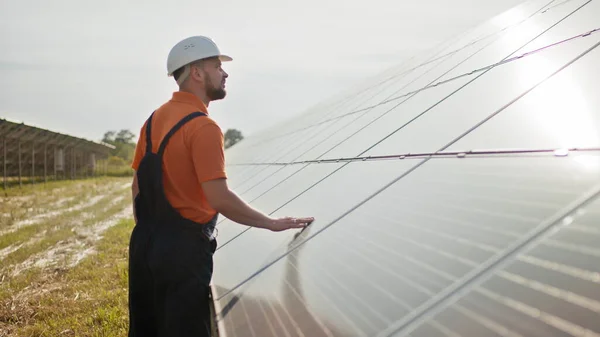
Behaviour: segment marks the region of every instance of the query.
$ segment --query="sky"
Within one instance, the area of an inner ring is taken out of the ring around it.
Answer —
[[[142,124],[152,111],[168,100],[177,88],[173,78],[167,77],[166,58],[171,47],[183,38],[194,35],[210,36],[234,61],[223,64],[229,74],[226,99],[210,103],[209,112],[225,132],[229,128],[236,128],[247,136],[306,111],[310,107],[376,74],[398,65],[413,55],[431,48],[523,2],[519,0],[372,0],[366,1],[344,0],[253,0],[194,1],[184,0],[108,0],[98,1],[76,0],[1,0],[0,5],[0,117],[96,141],[100,140],[106,131],[128,129],[137,135]]]

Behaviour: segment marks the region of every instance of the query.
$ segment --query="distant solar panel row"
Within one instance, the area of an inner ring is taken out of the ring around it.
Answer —
[[[9,180],[14,183],[21,183],[24,178],[30,181],[62,178],[73,178],[93,174],[96,160],[106,158],[113,147],[108,144],[103,144],[72,136],[55,132],[21,123],[0,119],[0,171],[3,187],[7,187]]]
[[[322,103],[306,113],[240,143],[226,151],[231,187],[252,205],[275,216],[315,216],[316,222],[302,232],[274,233],[245,227],[224,219],[220,223],[213,284],[221,335],[229,336],[600,336],[600,119],[600,98],[597,94],[600,71],[600,0],[529,1],[426,55],[418,57],[351,92]]]

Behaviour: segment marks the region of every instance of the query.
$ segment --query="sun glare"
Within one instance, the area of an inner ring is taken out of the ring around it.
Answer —
[[[532,91],[525,97],[526,109],[536,113],[526,114],[536,119],[531,123],[542,133],[554,140],[552,143],[562,148],[585,147],[591,147],[597,145],[600,141],[599,131],[595,124],[593,114],[586,99],[585,93],[580,88],[574,74],[570,69],[566,69],[540,85]],[[522,69],[519,77],[522,85],[529,87],[536,84],[558,67],[547,59],[539,58]]]

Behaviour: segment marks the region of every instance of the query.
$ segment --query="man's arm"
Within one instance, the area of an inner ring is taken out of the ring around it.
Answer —
[[[254,209],[242,200],[232,191],[228,187],[226,179],[217,179],[202,183],[202,187],[208,202],[216,211],[233,221],[242,224],[253,227],[268,229],[274,231],[280,231],[295,228],[303,228],[313,222],[315,218],[296,218],[288,217],[276,219],[270,217]]]
[[[291,218],[287,217],[278,219],[271,218],[252,208],[228,188],[225,171],[223,132],[214,122],[200,126],[192,135],[189,142],[197,178],[211,207],[224,216],[235,222],[249,226],[268,229],[274,231],[280,231],[293,228],[302,228],[311,223],[314,219],[310,218]]]

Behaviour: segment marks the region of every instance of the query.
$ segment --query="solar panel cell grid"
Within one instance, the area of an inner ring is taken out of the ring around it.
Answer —
[[[461,134],[473,128],[490,116],[503,110],[507,107],[518,101],[521,95],[526,96],[527,90],[533,90],[540,84],[571,64],[591,57],[587,53],[597,46],[600,36],[594,38],[577,40],[544,52],[491,70],[485,73],[431,109],[423,111],[412,111],[407,113],[420,117],[406,126],[402,124],[394,134],[365,154],[368,155],[380,155],[393,153],[432,152],[443,149],[450,142],[459,138]],[[427,129],[436,131],[428,137],[423,136]],[[547,66],[539,67],[540,62]]]
[[[575,17],[584,10],[590,0],[574,0],[562,6],[553,8],[544,13],[540,13],[515,26],[499,35],[495,42],[472,58],[469,63],[463,64],[446,75],[442,80],[447,79],[484,67],[494,64],[512,56],[516,56],[535,49],[560,41],[559,34],[553,34],[558,30],[572,20],[571,16]],[[543,41],[546,43],[542,45],[533,41]],[[582,30],[576,34],[584,33]]]
[[[233,151],[234,188],[254,206],[275,216],[296,214],[316,217],[317,221],[303,231],[275,233],[244,227],[226,220],[222,221],[213,282],[222,336],[505,336],[600,336],[600,251],[597,244],[600,234],[600,119],[596,94],[600,38],[594,31],[600,11],[599,1],[568,0],[564,1],[530,1],[390,71],[368,81],[356,94],[345,94],[263,134],[245,140]],[[454,151],[454,155],[426,155],[439,151]],[[339,160],[363,156],[365,161]],[[567,146],[571,151],[552,152]],[[425,153],[417,157],[399,155]],[[479,154],[468,151],[486,149]]]
[[[559,254],[554,255],[558,260],[543,254],[547,247],[566,242],[562,238],[570,233],[590,230],[594,234],[600,223],[600,199],[575,211],[570,220],[547,239],[517,257],[517,260],[501,270],[496,271],[493,277],[479,286],[448,308],[431,319],[435,320],[454,315],[465,307],[479,313],[478,317],[456,317],[447,323],[458,333],[477,325],[482,321],[488,321],[518,335],[525,336],[596,336],[600,334],[600,323],[598,319],[600,312],[600,284],[597,279],[588,276],[598,275],[598,261],[593,252],[585,256],[571,255],[568,248]],[[581,240],[577,245],[580,250],[596,251],[597,241],[590,245]],[[429,322],[427,321],[412,332],[411,336],[430,336],[421,328]],[[582,261],[595,262],[586,269],[579,266]]]
[[[327,301],[337,314],[322,313],[323,319],[338,324],[340,328],[354,331],[349,335],[373,335],[387,327],[386,322],[400,318],[424,303],[442,289],[449,286],[513,243],[589,189],[597,179],[598,170],[591,172],[580,165],[577,160],[545,156],[520,158],[442,159],[430,161],[336,223],[255,278],[248,287],[239,292],[243,299],[256,297],[270,301],[286,301],[277,289],[288,277],[278,273],[295,266],[285,266],[290,260],[301,265],[297,285],[310,288],[304,289],[305,301],[320,311],[323,293],[328,294]],[[249,253],[261,249],[259,230],[248,234],[245,248],[237,245],[243,240],[231,243],[229,249]],[[292,247],[318,231],[318,226],[304,232],[292,245]],[[368,308],[375,310],[385,320],[369,318]],[[334,279],[343,286],[332,290]],[[547,256],[533,255],[533,259],[546,260]],[[226,280],[236,279],[236,275],[228,274]],[[228,300],[226,296],[221,302],[224,307]],[[356,326],[341,323],[350,320]],[[253,260],[246,254],[244,262]],[[234,261],[233,255],[229,255],[228,261]]]
[[[600,127],[600,116],[596,113],[600,108],[600,98],[595,94],[598,89],[597,79],[600,74],[600,65],[597,61],[600,57],[600,48],[589,53],[589,54],[544,83],[530,93],[469,135],[465,137],[452,146],[448,150],[452,151],[470,149],[513,148],[553,148],[596,147],[600,146],[600,138],[598,134]],[[535,72],[551,65],[546,62],[539,62],[529,70]]]

